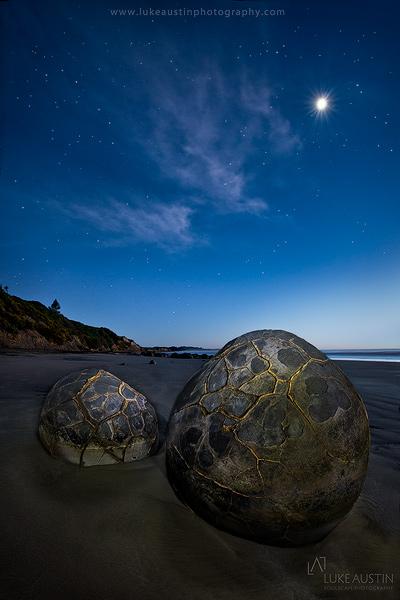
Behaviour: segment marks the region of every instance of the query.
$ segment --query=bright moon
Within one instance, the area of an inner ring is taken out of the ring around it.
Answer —
[[[317,110],[317,111],[321,112],[325,111],[328,107],[328,102],[326,97],[320,97],[316,99],[315,106]]]

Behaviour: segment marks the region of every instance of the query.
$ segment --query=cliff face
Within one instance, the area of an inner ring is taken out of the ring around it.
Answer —
[[[9,295],[5,291],[0,289],[0,347],[7,348],[48,351],[80,351],[103,352],[124,352],[141,353],[143,348],[128,338],[119,336],[107,328],[90,326],[71,320],[38,302],[24,300],[16,296]]]

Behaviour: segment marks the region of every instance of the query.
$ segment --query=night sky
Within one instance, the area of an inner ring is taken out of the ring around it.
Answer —
[[[15,295],[49,304],[57,296],[65,316],[90,324],[106,326],[145,345],[185,344],[217,347],[243,332],[267,327],[291,330],[322,348],[387,348],[400,346],[399,60],[398,3],[379,0],[216,2],[32,1],[10,0],[0,3],[2,42],[1,282]],[[284,9],[281,16],[162,16],[112,15],[110,9],[138,8]],[[315,102],[325,97],[327,110],[316,111]]]

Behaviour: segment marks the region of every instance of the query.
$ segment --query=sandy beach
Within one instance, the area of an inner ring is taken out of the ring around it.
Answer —
[[[37,437],[38,417],[44,397],[59,377],[77,369],[94,366],[108,370],[146,394],[156,408],[163,437],[169,413],[178,392],[203,361],[161,358],[151,366],[148,357],[104,354],[35,354],[10,352],[0,355],[1,453],[2,584],[0,596],[6,600],[61,600],[69,598],[88,600],[172,599],[177,600],[269,600],[398,598],[399,514],[399,452],[400,363],[357,362],[347,361],[339,363],[364,399],[369,416],[372,440],[368,473],[361,496],[348,516],[327,538],[315,545],[292,549],[261,545],[232,536],[215,529],[200,519],[177,500],[166,478],[163,446],[155,456],[133,464],[81,469],[50,457],[42,447]],[[394,576],[394,583],[384,582],[369,589],[356,589],[360,584],[339,583],[333,578],[344,573],[353,575],[378,574]],[[307,567],[317,557],[324,557],[331,582],[324,583],[324,573],[308,574]]]

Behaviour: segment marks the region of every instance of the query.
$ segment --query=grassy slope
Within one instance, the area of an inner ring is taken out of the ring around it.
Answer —
[[[12,338],[25,332],[35,332],[47,340],[49,346],[66,346],[78,342],[82,350],[110,350],[114,349],[135,351],[130,342],[104,327],[93,327],[71,320],[51,309],[36,301],[28,301],[8,294],[0,289],[0,331]],[[135,344],[138,352],[141,348]]]

